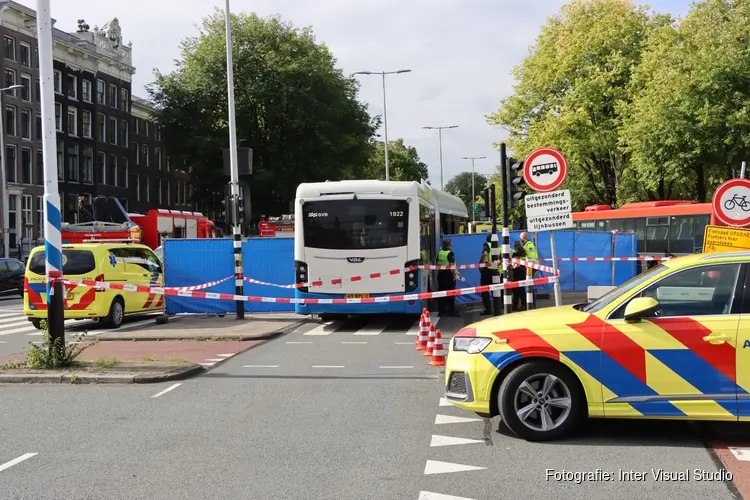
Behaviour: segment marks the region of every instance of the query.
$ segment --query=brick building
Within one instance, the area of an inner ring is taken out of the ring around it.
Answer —
[[[124,43],[117,18],[99,28],[79,19],[77,31],[71,34],[53,27],[55,111],[57,134],[57,163],[63,222],[75,222],[77,218],[77,201],[79,196],[89,199],[99,195],[117,197],[127,211],[145,211],[151,208],[189,209],[187,174],[170,169],[150,116],[150,106],[146,100],[132,97],[132,77],[135,71],[132,61],[132,44]],[[8,209],[8,236],[12,256],[27,254],[31,246],[43,241],[43,223],[42,200],[43,190],[40,95],[35,11],[13,1],[0,1],[0,35],[3,41],[2,67],[3,75],[2,89],[19,84],[21,88],[1,92],[0,107],[4,108],[3,132],[6,148],[4,159],[7,182]],[[145,145],[146,157],[139,152]],[[144,182],[146,198],[141,197]]]

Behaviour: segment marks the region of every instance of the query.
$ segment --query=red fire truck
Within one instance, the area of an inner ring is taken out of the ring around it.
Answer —
[[[214,223],[199,212],[193,212],[163,209],[152,209],[146,214],[129,214],[130,219],[141,229],[136,231],[143,243],[153,249],[162,246],[164,239],[195,238],[217,238],[217,232]]]
[[[267,220],[265,215],[262,215],[259,224],[259,235],[262,237],[294,238],[294,214],[289,214],[278,217],[271,217]]]

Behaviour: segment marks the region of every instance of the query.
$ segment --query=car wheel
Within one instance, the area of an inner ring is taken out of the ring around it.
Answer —
[[[42,319],[31,319],[32,327],[33,325],[35,329],[40,330],[42,329],[41,320]]]
[[[582,420],[586,406],[585,394],[577,378],[563,366],[554,362],[540,359],[522,365],[516,368],[503,380],[498,393],[498,408],[502,421],[516,435],[529,441],[549,441],[559,439],[569,434]]]
[[[117,329],[121,327],[123,323],[124,315],[124,308],[123,301],[120,297],[116,297],[111,304],[109,312],[106,321],[109,327]]]

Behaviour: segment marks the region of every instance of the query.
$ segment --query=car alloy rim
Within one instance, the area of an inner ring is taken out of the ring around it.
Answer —
[[[537,373],[525,379],[519,386],[514,396],[514,409],[520,422],[530,429],[538,431],[547,432],[556,429],[566,421],[570,413],[571,405],[571,394],[569,389],[563,381],[554,375],[545,373]]]
[[[114,316],[115,323],[118,324],[122,321],[123,314],[122,312],[122,308],[118,302],[116,305],[113,316]]]

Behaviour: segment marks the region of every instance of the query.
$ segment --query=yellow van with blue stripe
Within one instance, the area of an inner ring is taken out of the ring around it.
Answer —
[[[146,245],[123,243],[81,243],[62,246],[62,254],[64,279],[75,281],[92,281],[161,287],[163,283],[163,270],[159,258]],[[125,315],[156,311],[162,308],[164,301],[163,295],[65,284],[65,319],[97,319],[105,321],[111,328],[120,328]],[[28,259],[24,283],[24,313],[36,328],[41,328],[41,320],[47,318],[47,307],[44,246],[40,246],[33,249]]]

